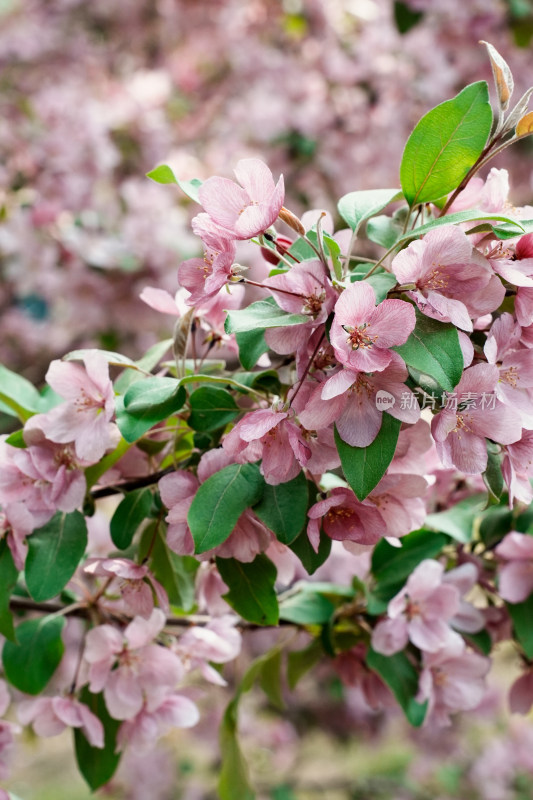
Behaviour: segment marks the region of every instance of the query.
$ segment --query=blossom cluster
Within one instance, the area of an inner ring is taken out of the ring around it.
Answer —
[[[402,161],[400,190],[353,191],[339,200],[339,223],[325,210],[311,209],[300,217],[286,205],[284,179],[255,157],[238,161],[233,179],[212,176],[193,191],[202,210],[191,221],[205,256],[185,260],[178,269],[179,290],[175,297],[159,287],[144,287],[143,302],[176,318],[173,335],[134,360],[113,351],[86,348],[51,361],[42,390],[2,366],[1,403],[16,424],[0,441],[0,632],[4,638],[1,709],[9,707],[9,683],[18,693],[18,721],[46,737],[74,728],[80,767],[89,782],[98,781],[81,746],[107,750],[112,760],[127,747],[144,748],[173,728],[190,728],[200,722],[202,682],[226,687],[223,665],[237,660],[246,628],[294,625],[312,639],[317,656],[349,686],[357,686],[370,710],[399,704],[413,725],[448,725],[452,714],[476,709],[484,698],[493,645],[510,638],[528,666],[510,689],[510,709],[525,714],[533,703],[532,641],[527,619],[533,594],[531,501],[533,493],[533,208],[509,205],[507,172],[493,168],[484,179],[473,177],[492,153],[530,133],[529,93],[505,116],[514,84],[505,60],[488,44],[499,104],[494,124],[485,82],[473,84],[422,119],[407,142]],[[417,137],[445,124],[450,113],[463,114],[464,94],[475,111],[477,157],[465,153],[452,137],[420,176]],[[293,645],[272,637],[272,650],[253,662],[224,718],[223,744],[236,735],[236,705],[257,677],[268,695],[276,681],[266,670],[277,664],[277,693],[281,695],[281,651]],[[256,247],[263,269],[253,277],[236,258],[241,246]],[[438,162],[443,158],[464,164],[454,183]],[[7,749],[17,727],[2,721]],[[232,738],[225,756],[231,761],[239,744]]]

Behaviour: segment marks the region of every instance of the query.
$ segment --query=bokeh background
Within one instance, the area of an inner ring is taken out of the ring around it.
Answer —
[[[75,347],[98,346],[139,357],[158,337],[170,335],[172,323],[141,302],[138,295],[147,284],[176,292],[178,263],[199,249],[188,224],[195,208],[175,186],[158,186],[144,177],[158,163],[168,163],[182,179],[231,174],[231,166],[241,157],[259,156],[286,179],[287,204],[297,212],[317,206],[334,214],[338,197],[347,191],[398,185],[398,165],[406,138],[422,114],[472,81],[491,77],[482,39],[492,42],[512,66],[518,96],[533,83],[533,3],[525,0],[244,0],[0,0],[0,362],[38,382],[52,359]],[[504,693],[516,670],[512,653],[502,652],[498,679],[482,709],[443,733],[407,731],[399,716],[383,717],[366,708],[357,690],[347,687],[331,667],[303,682],[283,716],[276,713],[259,693],[246,699],[242,721],[245,744],[262,797],[274,800],[433,799],[527,800],[533,794],[533,725],[526,720],[506,719]],[[178,734],[146,757],[128,757],[105,797],[128,800],[213,799],[218,759],[215,730],[226,690],[216,688],[214,698],[204,698],[204,719],[197,731]],[[79,800],[90,796],[72,767],[68,737],[42,744],[28,740],[15,751],[10,788],[24,800]],[[533,149],[528,138],[498,161],[511,172],[512,202],[533,203]]]

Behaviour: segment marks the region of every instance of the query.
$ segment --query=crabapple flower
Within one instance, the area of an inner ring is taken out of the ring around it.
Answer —
[[[436,724],[443,727],[451,724],[450,715],[462,711],[474,710],[481,702],[487,689],[485,679],[491,664],[490,659],[452,644],[436,652],[424,652],[423,661],[424,666],[420,677],[418,694],[416,698],[419,702],[428,701],[428,717]]]
[[[407,293],[414,300],[422,313],[435,319],[453,323],[457,327],[470,332],[473,328],[471,319],[498,308],[503,299],[505,291],[503,286],[481,254],[475,250],[465,233],[455,226],[449,225],[431,231],[422,239],[414,241],[394,258],[391,268],[400,284],[415,284],[415,289]]]
[[[386,535],[392,537],[401,537],[421,527],[427,515],[426,505],[421,496],[425,494],[427,487],[427,482],[421,476],[404,474],[386,474],[366,499],[375,506],[384,520],[386,527]]]
[[[228,179],[214,176],[205,181],[199,189],[200,202],[204,209],[216,224],[226,229],[236,239],[249,239],[266,231],[277,219],[284,202],[284,183],[282,175],[275,185],[270,169],[259,158],[241,159],[236,165],[235,174],[241,186]]]
[[[234,461],[221,447],[204,454],[200,460],[197,472],[198,478],[186,470],[179,470],[163,477],[159,482],[162,501],[169,510],[166,520],[168,522],[167,543],[172,550],[180,555],[192,555],[196,549],[187,521],[188,511],[200,484],[213,474]],[[234,529],[226,541],[215,548],[198,555],[199,560],[207,560],[215,555],[228,558],[233,557],[245,563],[253,561],[257,554],[267,549],[272,539],[272,534],[250,509],[246,509],[240,516]]]
[[[235,626],[238,618],[228,615],[214,619],[205,626],[194,626],[190,628],[180,637],[176,646],[176,650],[187,670],[199,669],[205,680],[218,685],[227,685],[223,677],[208,662],[223,664],[236,659],[241,650],[242,638],[240,633]]]
[[[41,697],[34,700],[24,701],[19,704],[18,713],[19,722],[24,725],[31,724],[36,734],[43,737],[51,737],[61,734],[66,727],[80,728],[91,745],[102,750],[104,746],[104,729],[101,721],[86,705],[71,697],[57,697]]]
[[[520,440],[503,448],[505,452],[502,464],[502,474],[509,489],[509,502],[511,507],[515,499],[528,504],[533,500],[533,488],[529,479],[533,474],[533,431],[524,430]]]
[[[164,699],[171,695],[185,673],[179,657],[168,649],[157,645],[152,642],[162,630],[167,619],[161,609],[154,609],[148,620],[138,616],[121,632],[109,624],[99,625],[88,632],[85,644],[84,659],[88,666],[89,688],[91,692],[103,692],[108,711],[115,720],[132,720],[144,707],[150,712],[158,708]]]
[[[138,616],[149,618],[154,608],[154,593],[160,606],[167,614],[169,609],[168,597],[166,591],[150,572],[146,565],[139,565],[127,558],[89,558],[85,563],[83,571],[88,575],[113,579],[118,579],[118,590],[120,594],[124,611],[131,616]],[[114,591],[114,580],[105,592]]]
[[[427,558],[420,563],[410,575],[405,586],[388,604],[388,618],[378,623],[372,634],[372,648],[385,655],[391,655],[404,649],[409,640],[422,651],[433,653],[448,645],[463,646],[462,638],[450,628],[449,623],[459,610],[460,604],[459,590],[455,586],[443,582],[444,568],[439,562]]]
[[[496,555],[506,562],[499,568],[499,594],[505,600],[511,603],[520,603],[527,599],[533,591],[533,536],[513,531],[508,533],[495,549]]]
[[[311,452],[303,437],[301,429],[293,422],[289,420],[287,412],[260,409],[246,414],[224,438],[222,445],[226,453],[241,462],[253,462],[261,459],[261,472],[268,484],[277,485],[292,480],[308,462]]]
[[[78,459],[71,444],[59,445],[45,440],[36,421],[30,436],[29,427],[37,417],[32,417],[27,424],[24,432],[29,446],[25,448],[17,448],[0,441],[0,502],[6,507],[11,504],[21,502],[33,518],[33,528],[38,527],[48,521],[57,510],[71,512],[81,506],[86,490],[86,479],[81,467],[90,463]]]
[[[512,713],[519,713],[524,715],[528,714],[533,704],[533,670],[529,669],[523,673],[520,677],[515,680],[509,691],[509,707]]]
[[[281,355],[296,352],[306,345],[312,333],[317,326],[324,323],[331,312],[339,296],[334,289],[323,265],[319,260],[297,263],[287,272],[265,279],[264,284],[270,287],[278,305],[285,311],[298,314],[306,314],[309,318],[309,322],[284,328],[268,329],[265,333],[265,339],[270,348]]]
[[[348,369],[342,369],[317,386],[299,416],[300,423],[308,430],[318,430],[329,427],[334,421],[340,437],[351,446],[365,447],[372,443],[381,429],[383,410],[405,423],[416,423],[420,416],[420,409],[415,395],[404,383],[408,376],[407,368],[398,354],[391,352],[390,364],[379,372],[370,375]]]
[[[333,661],[332,665],[342,681],[346,686],[359,688],[367,704],[375,710],[394,707],[394,699],[390,690],[378,675],[367,667],[365,660],[367,647],[363,644],[357,644],[356,646],[337,655]]]
[[[174,728],[187,728],[195,726],[200,718],[198,708],[189,698],[176,693],[163,697],[155,707],[150,707],[146,703],[133,718],[129,718],[122,723],[117,734],[117,750],[123,750],[127,744],[137,747],[152,746],[157,739]]]
[[[33,532],[35,526],[33,517],[24,504],[20,502],[8,504],[4,509],[0,508],[0,539],[6,538],[7,543],[12,555],[15,565],[19,570],[23,569],[27,552],[27,545],[25,541],[26,537]]]
[[[178,279],[181,285],[191,293],[186,302],[189,306],[193,306],[215,296],[231,277],[235,256],[235,246],[230,234],[212,223],[207,214],[201,214],[196,217],[205,218],[200,220],[200,228],[196,226],[196,232],[201,231],[204,248],[204,257],[188,259],[181,264],[178,270]]]
[[[482,473],[487,467],[486,437],[501,444],[510,444],[518,441],[521,437],[522,429],[520,418],[507,406],[498,401],[494,395],[499,376],[497,366],[488,364],[477,364],[465,370],[455,392],[460,402],[449,399],[444,409],[432,419],[432,432],[440,459],[446,469],[454,466],[468,474]],[[461,398],[474,398],[471,400],[465,399],[461,403]]]
[[[484,349],[488,362],[497,366],[499,370],[499,379],[496,385],[495,394],[501,402],[519,413],[524,427],[533,429],[533,360],[533,350],[525,348],[518,349],[521,335],[521,328],[509,313],[504,313],[493,324],[489,332]]]
[[[314,504],[308,511],[309,521],[307,531],[309,539],[314,549],[318,552],[321,525],[326,534],[333,540],[349,541],[364,545],[373,545],[386,534],[386,528],[384,520],[373,504],[358,501],[352,490],[339,487],[332,490],[329,497]]]
[[[116,444],[118,433],[115,423],[110,423],[114,413],[114,393],[107,362],[102,354],[96,351],[84,356],[85,368],[73,363],[56,360],[51,363],[46,376],[46,380],[53,390],[67,401],[38,417],[39,423],[46,437],[52,441],[63,444],[74,442],[76,456],[91,463],[99,461],[107,450]]]
[[[391,363],[392,357],[391,347],[405,343],[415,326],[416,321],[414,309],[409,303],[401,300],[385,300],[376,306],[376,299],[373,287],[364,280],[349,285],[342,293],[336,303],[330,333],[330,339],[338,361],[349,369],[364,372],[382,371]]]

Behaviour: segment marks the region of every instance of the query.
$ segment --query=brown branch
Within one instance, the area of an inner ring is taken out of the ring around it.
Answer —
[[[109,486],[102,487],[98,489],[91,490],[91,498],[97,499],[118,493],[122,493],[149,486],[155,484],[164,476],[175,471],[175,466],[171,466],[150,475],[145,476]]]
[[[10,598],[10,608],[15,611],[33,611],[51,614],[63,612],[69,606],[57,601],[36,602],[30,598],[15,595]],[[215,618],[209,615],[193,614],[182,617],[167,617],[165,627],[178,627],[205,626]],[[236,626],[242,630],[254,630],[275,629],[281,627],[299,627],[280,619],[278,626],[264,626],[242,620]],[[83,606],[73,605],[71,610],[65,611],[65,616],[73,616],[87,619],[91,619],[91,605]],[[105,610],[111,617],[124,622],[122,615],[114,615],[109,610]]]

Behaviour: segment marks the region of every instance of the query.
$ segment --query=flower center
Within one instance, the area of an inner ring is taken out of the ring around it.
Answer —
[[[448,277],[444,275],[440,271],[438,267],[433,269],[424,282],[424,288],[431,290],[440,290],[445,289],[448,285]]]
[[[369,323],[364,323],[356,327],[342,325],[343,330],[348,334],[347,342],[353,350],[370,347],[377,341],[379,335],[370,335],[365,332],[369,325]]]
[[[518,369],[514,366],[510,366],[508,369],[500,371],[499,381],[509,384],[512,388],[516,388],[520,377],[518,373]]]

